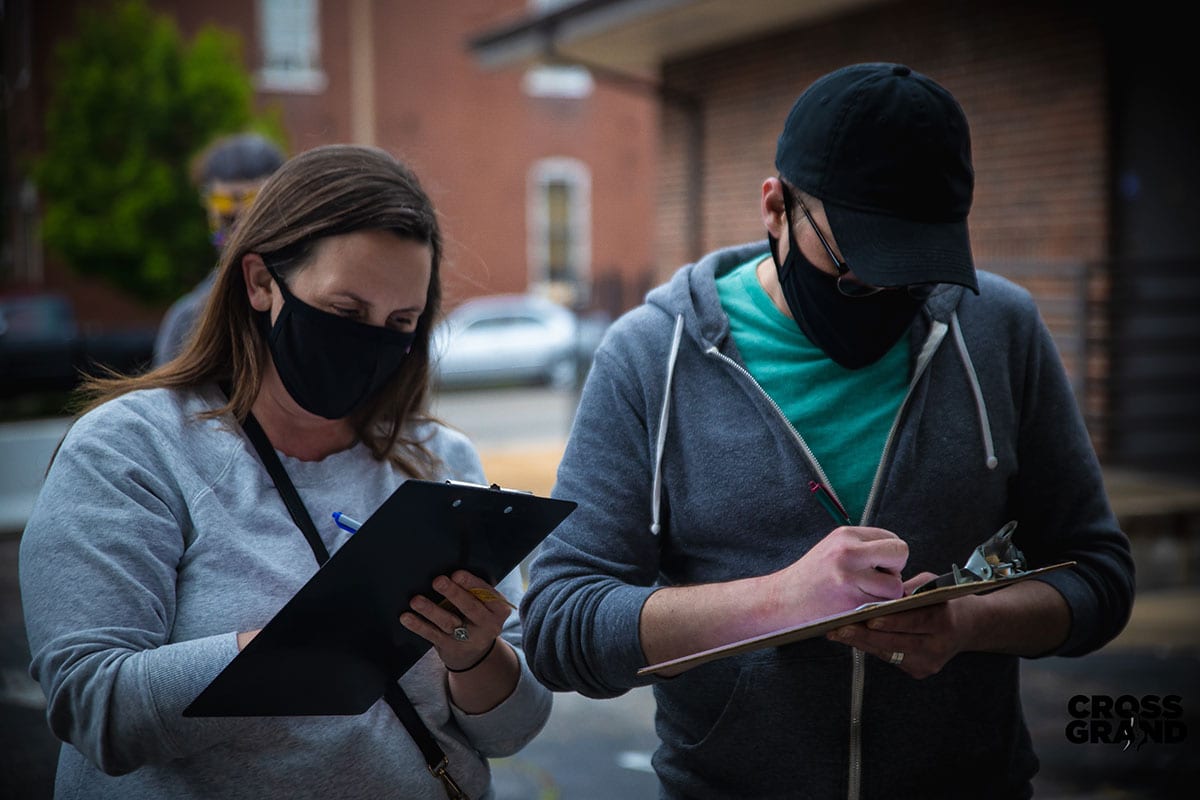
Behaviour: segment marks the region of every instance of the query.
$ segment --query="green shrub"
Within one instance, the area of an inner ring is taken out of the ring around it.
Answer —
[[[256,130],[281,141],[278,115],[255,115],[251,80],[241,61],[241,39],[235,34],[209,26],[185,43],[172,19],[151,12],[142,0],[122,0],[110,8],[82,7],[75,37],[58,47],[46,121],[46,148],[34,169],[44,200],[43,234],[48,247],[79,274],[98,277],[151,304],[175,298],[199,281],[213,265],[214,257],[199,196],[189,174],[190,161],[214,136],[242,130]]]

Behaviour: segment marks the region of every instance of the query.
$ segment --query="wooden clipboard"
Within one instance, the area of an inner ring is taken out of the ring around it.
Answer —
[[[417,593],[436,601],[443,599],[432,587],[433,578],[462,568],[494,584],[508,574],[577,506],[574,502],[537,496],[530,493],[464,483],[408,480],[353,534],[183,712],[184,717],[249,716],[351,715],[364,712],[432,646],[399,624],[398,617]]]
[[[637,676],[656,674],[667,669],[688,669],[710,661],[757,649],[780,646],[819,636],[842,626],[940,603],[965,595],[987,593],[1032,578],[1075,565],[1074,560],[1031,570],[1009,577],[978,581],[932,589],[893,600],[868,604],[849,611],[749,638],[644,667],[638,670]]]

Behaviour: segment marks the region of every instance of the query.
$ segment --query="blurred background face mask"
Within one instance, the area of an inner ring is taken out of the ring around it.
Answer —
[[[415,334],[362,323],[314,308],[294,296],[273,268],[268,267],[283,296],[283,307],[267,334],[270,351],[281,380],[291,397],[306,411],[328,419],[340,419],[348,416],[395,376],[411,348]]]
[[[778,240],[768,233],[772,255],[786,302],[797,324],[812,343],[838,364],[849,369],[858,369],[877,362],[891,349],[908,329],[927,296],[915,295],[906,290],[884,291],[861,297],[849,297],[838,291],[837,276],[826,274],[803,256],[795,240],[789,213],[786,217],[789,249],[782,265],[778,259]]]

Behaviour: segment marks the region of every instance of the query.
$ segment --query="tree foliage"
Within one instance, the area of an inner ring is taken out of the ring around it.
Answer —
[[[281,141],[278,118],[254,114],[252,82],[242,63],[239,36],[210,26],[200,31],[191,42],[185,42],[172,19],[151,12],[142,0],[121,0],[110,8],[83,7],[74,37],[57,48],[52,92],[46,117],[46,147],[34,170],[45,200],[43,230],[46,244],[80,274],[100,277],[148,303],[169,301],[191,287],[212,268],[214,256],[200,199],[189,172],[191,159],[216,136],[236,131],[256,130]]]

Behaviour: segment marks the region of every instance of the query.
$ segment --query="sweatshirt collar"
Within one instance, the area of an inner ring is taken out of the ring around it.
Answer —
[[[677,271],[667,283],[652,290],[646,298],[649,303],[659,307],[672,317],[682,313],[686,335],[697,341],[703,349],[721,345],[729,335],[729,320],[723,312],[715,282],[718,277],[750,260],[769,255],[769,246],[765,239],[720,249],[708,254],[695,263]],[[931,320],[948,324],[962,298],[965,288],[954,284],[941,284],[926,302],[925,313],[917,319],[922,333],[927,332]]]

